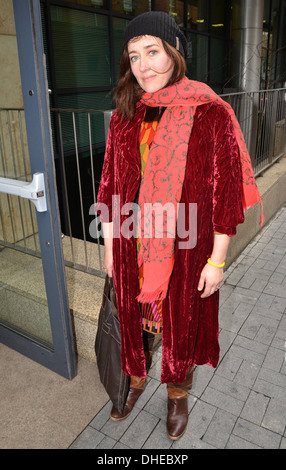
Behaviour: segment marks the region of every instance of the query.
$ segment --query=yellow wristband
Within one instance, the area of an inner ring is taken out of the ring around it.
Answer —
[[[221,264],[219,265],[212,262],[210,258],[208,258],[207,262],[212,265],[216,267],[221,268],[225,266],[225,261]]]

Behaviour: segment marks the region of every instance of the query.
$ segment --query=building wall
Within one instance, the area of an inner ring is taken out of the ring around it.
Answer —
[[[13,4],[12,0],[0,0],[0,65],[1,63],[0,72],[0,81],[1,85],[0,102],[0,108],[6,107],[7,108],[19,108],[23,107],[23,103],[22,94],[20,72],[19,67],[17,46],[13,10]]]

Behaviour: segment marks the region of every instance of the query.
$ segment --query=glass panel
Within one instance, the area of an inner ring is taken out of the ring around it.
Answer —
[[[5,326],[21,334],[45,345],[52,346],[52,339],[44,278],[41,259],[35,206],[26,199],[0,192],[0,323]],[[30,182],[32,181],[25,124],[24,110],[0,110],[0,176]]]
[[[224,40],[213,38],[211,38],[211,45],[210,50],[211,48],[210,59],[210,74],[209,79],[211,83],[222,83],[225,81],[226,73],[227,58],[226,49],[226,44]]]
[[[75,4],[87,6],[96,8],[97,9],[107,9],[109,8],[108,3],[109,3],[108,0],[62,0],[68,3],[75,3]]]
[[[78,166],[76,155],[72,154],[64,157],[64,164],[67,187],[67,196],[66,203],[69,210],[71,229],[71,233],[73,237],[79,240],[84,240],[84,235],[82,221],[82,215],[84,219],[85,235],[87,241],[95,242],[89,231],[90,224],[93,219],[90,215],[90,208],[94,201],[91,160],[90,157],[90,152],[84,152],[79,154]],[[101,175],[104,156],[104,148],[93,150],[93,163],[95,192],[97,195]],[[69,226],[63,214],[61,224],[63,233],[69,234]],[[83,212],[82,214],[80,201],[81,196],[79,186],[79,179],[81,183]],[[56,165],[58,171],[59,162],[57,160]],[[73,259],[73,254],[71,258]]]
[[[56,78],[56,83],[58,88],[73,88],[103,86],[110,84],[110,51],[108,28],[108,21],[107,16],[55,6],[51,8],[52,32],[54,47],[54,54]]]
[[[112,2],[112,10],[113,12],[122,13],[128,15],[136,16],[140,14],[151,10],[151,2],[147,0],[134,1],[130,0],[116,0]]]
[[[18,110],[0,109],[0,176],[3,177],[15,179],[19,179],[25,181],[32,181],[28,151],[28,146],[26,134],[24,111],[22,110]]]
[[[220,35],[225,35],[226,30],[227,12],[227,7],[226,3],[228,3],[224,0],[217,0],[214,2],[210,2],[211,4],[211,31],[213,34]]]
[[[261,88],[273,88],[283,86],[285,79],[285,26],[286,22],[285,3],[281,4],[281,11],[279,0],[273,0],[270,4],[269,0],[265,0],[264,6],[263,29],[262,66],[262,71]]]
[[[187,22],[188,28],[194,30],[203,32],[208,31],[207,0],[192,0],[187,2]]]
[[[0,324],[13,330],[20,334],[46,346],[53,346],[47,301],[46,292],[41,259],[37,257],[3,246],[0,241]],[[12,196],[10,199],[16,198]]]
[[[268,39],[270,39],[269,34],[269,30],[270,26],[269,21],[269,0],[264,0],[264,4],[263,25],[263,36],[262,40],[261,61],[261,89],[267,88],[268,72],[269,72],[268,65]]]
[[[122,50],[124,35],[125,30],[127,25],[129,21],[125,20],[126,19],[113,18],[113,25],[114,47],[114,53],[115,69],[116,81],[118,81],[119,77],[119,67]]]
[[[188,69],[188,75],[190,79],[195,80],[202,81],[206,82],[208,75],[208,38],[204,36],[197,34],[188,34],[187,38],[188,40],[188,57],[187,61]]]
[[[173,0],[157,0],[156,3],[156,10],[161,11],[167,12],[169,15],[173,17],[177,24],[181,25],[182,27],[184,24],[184,3],[183,1]]]
[[[47,76],[49,87],[50,89],[51,87],[51,82],[50,69],[50,65],[48,51],[48,40],[46,28],[46,16],[45,11],[44,4],[41,3],[41,22],[42,28],[43,42],[44,50],[46,57],[46,64]]]
[[[269,27],[269,22],[270,4],[270,0],[264,0],[264,7],[263,20],[263,24],[265,28],[265,25],[268,29]]]
[[[75,118],[76,134],[78,148],[89,146],[89,139],[88,116],[87,110],[106,110],[111,109],[111,96],[106,94],[105,92],[99,92],[95,93],[86,93],[71,95],[59,96],[59,108],[85,110],[82,112],[77,112],[74,114]],[[61,112],[61,121],[63,145],[64,151],[73,150],[75,147],[75,142],[73,120],[72,112],[69,111],[65,112]],[[104,121],[104,117],[102,112],[98,113],[91,113],[90,118],[92,138],[92,144],[104,142],[105,140]],[[55,113],[53,113],[54,119],[56,118]]]
[[[286,29],[286,6],[285,2],[281,4],[282,11],[280,12],[281,24],[280,22],[279,35],[278,49],[277,58],[277,66],[276,87],[286,87],[286,37],[285,33]]]
[[[269,69],[270,75],[270,81],[271,79],[270,87],[275,89],[276,83],[277,72],[276,65],[277,55],[279,48],[279,33],[285,36],[285,30],[280,32],[279,24],[280,22],[280,13],[279,9],[281,1],[277,0],[272,0],[271,7],[272,7],[271,16],[271,44],[269,53],[270,57],[269,63],[270,71]],[[285,74],[285,69],[284,72]]]

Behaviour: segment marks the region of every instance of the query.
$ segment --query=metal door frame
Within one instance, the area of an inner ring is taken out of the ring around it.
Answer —
[[[26,337],[22,336],[7,328],[0,326],[0,338],[1,342],[65,377],[71,380],[76,374],[75,355],[73,335],[67,293],[64,263],[62,249],[60,224],[51,133],[45,60],[43,45],[40,8],[40,0],[13,0],[14,12],[20,67],[26,127],[31,168],[31,174],[43,173],[44,177],[47,200],[47,212],[36,212],[44,275],[53,341],[53,350],[50,350]]]

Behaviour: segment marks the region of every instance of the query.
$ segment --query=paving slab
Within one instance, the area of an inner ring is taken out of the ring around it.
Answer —
[[[162,349],[159,342],[156,348],[153,365],[149,372],[147,387],[128,418],[121,422],[114,422],[109,418],[112,405],[100,383],[95,365],[81,359],[79,363],[79,374],[73,381],[69,382],[0,344],[2,375],[6,378],[0,385],[2,391],[0,444],[2,449],[20,448],[95,449],[99,452],[117,450],[128,453],[132,448],[146,452],[153,448],[158,453],[198,449],[286,449],[286,230],[286,207],[282,207],[225,272],[225,280],[220,293],[220,360],[217,369],[204,365],[195,368],[193,388],[188,394],[189,420],[187,430],[179,441],[171,441],[166,434],[167,400],[166,385],[160,383]]]
[[[95,416],[87,428],[92,427],[106,437],[93,448],[101,448],[104,443],[114,449],[162,449],[175,451],[179,449],[282,449],[286,447],[285,433],[286,425],[286,367],[285,363],[286,341],[286,208],[283,207],[230,266],[225,273],[225,280],[220,293],[220,341],[221,351],[220,362],[215,370],[206,365],[195,368],[193,389],[189,392],[189,423],[184,436],[178,441],[172,442],[166,434],[167,394],[165,385],[160,384],[161,356],[161,345],[156,352],[156,359],[149,373],[149,381],[145,391],[136,404],[133,412],[125,422],[115,423],[108,418],[111,408],[110,402]],[[73,445],[78,447],[81,437],[80,435]]]

